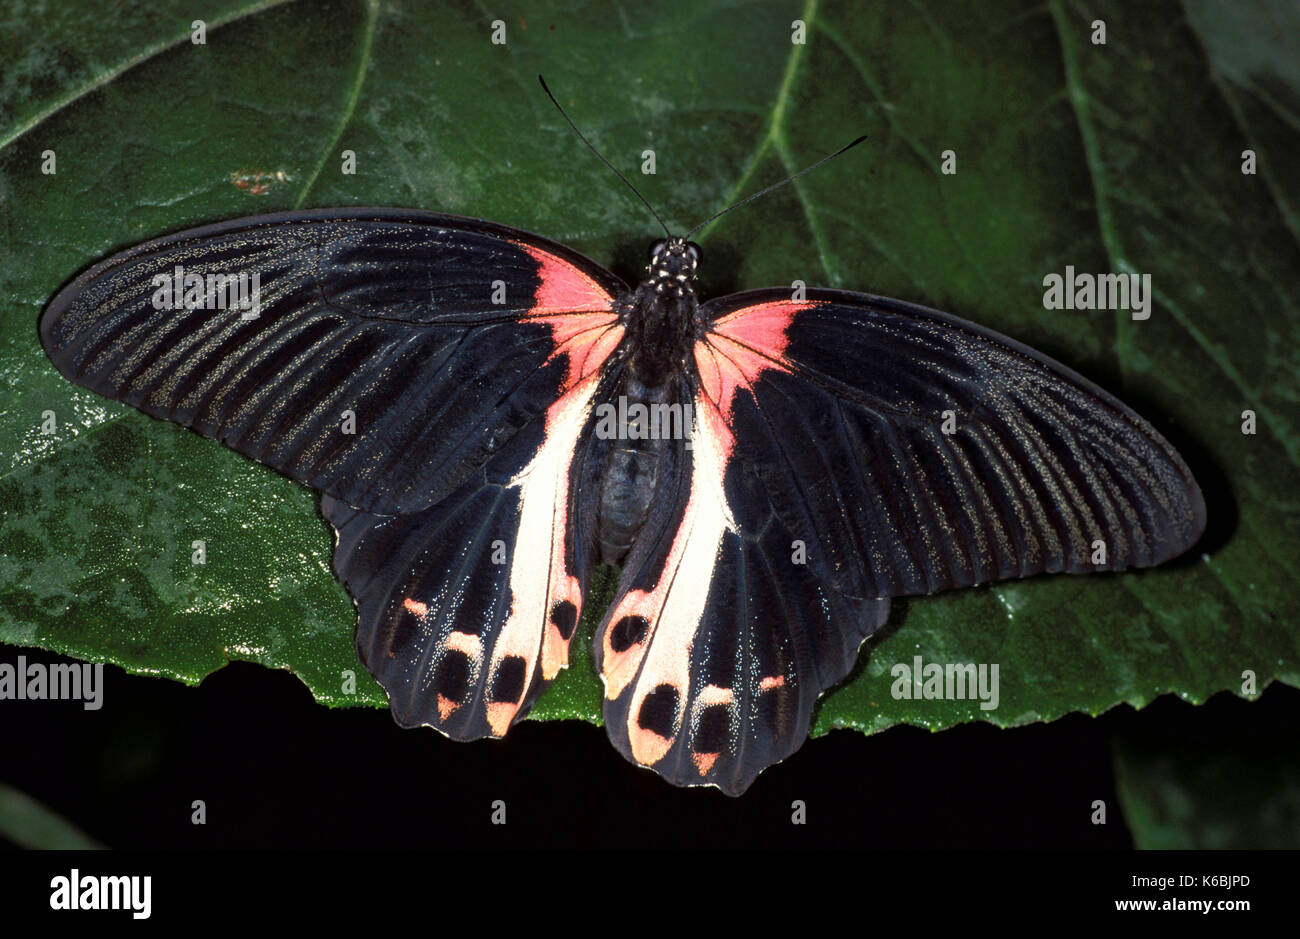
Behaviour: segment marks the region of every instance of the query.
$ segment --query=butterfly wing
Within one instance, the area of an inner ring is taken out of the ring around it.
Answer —
[[[607,354],[618,330],[612,302],[626,289],[616,277],[577,254],[533,235],[475,220],[404,210],[312,211],[238,219],[161,238],[116,254],[85,272],[55,297],[41,318],[41,334],[50,359],[68,379],[155,416],[184,424],[349,505],[382,515],[425,509],[452,492],[504,442],[557,401],[569,379],[567,355]],[[206,287],[241,275],[258,286],[255,316],[226,304],[219,290],[193,308],[186,307],[194,277]]]
[[[358,647],[363,661],[389,693],[395,717],[404,725],[428,724],[460,739],[503,734],[565,663],[591,563],[573,525],[576,467],[581,465],[581,430],[598,395],[603,366],[622,338],[614,301],[625,289],[613,275],[561,246],[515,230],[474,220],[400,210],[316,211],[236,220],[148,242],[96,265],[56,296],[41,319],[42,336],[51,359],[73,381],[157,416],[184,424],[323,492],[322,510],[338,532],[334,567],[359,606]],[[257,274],[260,293],[255,318],[234,307],[159,306],[157,277]]]
[[[595,636],[595,657],[605,685],[604,721],[613,744],[632,762],[650,767],[676,785],[713,785],[734,796],[742,793],[763,769],[793,752],[806,739],[814,703],[823,690],[843,678],[852,667],[862,639],[886,620],[888,599],[853,599],[828,588],[801,559],[803,550],[776,513],[752,468],[734,458],[733,438],[718,414],[686,382],[678,393],[693,404],[695,419],[689,447],[681,440],[662,468],[648,522],[628,554],[614,602]]]
[[[741,293],[706,305],[709,334],[697,347],[696,360],[704,395],[735,436],[737,456],[754,469],[784,524],[809,543],[810,567],[837,590],[861,598],[922,593],[1045,572],[1081,573],[1156,565],[1186,551],[1204,531],[1205,511],[1200,489],[1179,454],[1152,426],[1108,393],[1063,366],[1013,340],[946,314],[891,299],[827,290],[810,290],[803,302],[792,302],[786,290]]]
[[[530,423],[453,493],[430,508],[407,514],[377,517],[325,496],[321,509],[338,533],[334,566],[358,607],[357,650],[362,661],[388,691],[394,718],[403,726],[429,725],[460,741],[504,734],[568,662],[568,646],[580,615],[594,556],[577,523],[582,495],[577,481],[595,437],[588,432],[603,375],[593,371],[549,410],[544,421]]]

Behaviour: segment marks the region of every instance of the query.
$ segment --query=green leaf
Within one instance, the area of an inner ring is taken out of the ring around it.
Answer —
[[[1068,3],[822,5],[659,3],[652,9],[578,1],[562,8],[430,8],[404,3],[240,4],[205,2],[206,44],[193,44],[190,6],[175,2],[136,7],[67,2],[39,13],[14,4],[0,15],[0,200],[3,222],[0,286],[9,305],[0,327],[0,638],[196,683],[231,658],[292,669],[325,704],[384,704],[383,692],[363,673],[349,694],[344,674],[356,671],[353,607],[330,573],[331,536],[309,491],[207,440],[71,386],[43,356],[35,326],[42,307],[69,276],[116,248],[202,222],[300,206],[397,205],[475,215],[546,234],[632,275],[656,227],[619,181],[594,161],[540,94],[540,71],[594,142],[630,175],[653,147],[659,172],[636,181],[677,231],[866,132],[869,142],[832,164],[706,230],[705,294],[795,281],[866,290],[939,307],[1019,338],[1097,380],[1146,415],[1182,449],[1206,491],[1211,527],[1198,552],[1157,570],[1116,576],[1052,577],[902,601],[850,681],[826,698],[816,724],[878,730],[904,721],[937,729],[970,719],[1012,725],[1174,693],[1195,703],[1224,688],[1240,693],[1243,671],[1299,685],[1295,559],[1300,554],[1297,228],[1300,85],[1292,55],[1300,29],[1288,4],[1098,3],[1089,14]],[[1150,273],[1156,299],[1151,314],[1044,310],[1042,278],[1071,264],[1079,271]],[[921,660],[999,664],[1000,704],[894,699],[892,665]],[[581,636],[571,665],[533,714],[600,720],[600,686]],[[341,150],[356,152],[357,174],[340,173]],[[495,17],[506,22],[507,44],[489,42]],[[1258,174],[1241,173],[1244,149],[1257,152]],[[807,44],[791,43],[793,20],[807,23]],[[1242,411],[1256,412],[1258,433],[1242,434]],[[939,172],[944,150],[956,153],[957,173]],[[206,565],[191,564],[194,541],[205,542]],[[40,172],[46,150],[57,156],[57,174]],[[1106,44],[1093,44],[1094,20],[1105,21]]]

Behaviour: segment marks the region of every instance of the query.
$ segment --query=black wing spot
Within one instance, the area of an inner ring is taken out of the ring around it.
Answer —
[[[408,651],[420,641],[420,629],[422,618],[404,606],[396,618],[389,621],[391,625],[387,639],[388,653],[390,657],[404,657]]]
[[[680,697],[676,688],[668,684],[661,684],[648,694],[642,703],[637,719],[639,726],[666,739],[673,737]]]
[[[471,669],[469,658],[462,651],[450,650],[443,655],[437,667],[433,684],[439,693],[450,700],[459,702],[464,699],[469,689]]]
[[[797,702],[788,685],[788,683],[765,691],[759,697],[757,715],[757,723],[778,738],[783,738],[793,730],[798,718]]]
[[[643,640],[649,630],[649,623],[646,618],[638,615],[624,616],[612,627],[610,635],[610,646],[616,652],[622,652]]]
[[[731,720],[730,709],[726,705],[718,704],[704,708],[700,714],[698,726],[692,741],[693,748],[697,753],[706,754],[721,753],[726,747],[730,736]]]
[[[520,656],[506,656],[496,669],[490,694],[490,701],[516,703],[523,694],[526,674],[526,660]]]
[[[570,639],[576,627],[577,621],[577,607],[570,601],[564,600],[555,604],[550,611],[550,620],[565,641]]]

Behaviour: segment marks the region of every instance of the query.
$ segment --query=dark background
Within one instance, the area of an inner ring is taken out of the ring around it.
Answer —
[[[4,702],[0,709],[0,778],[42,801],[101,842],[114,848],[436,848],[567,847],[1110,848],[1135,846],[1117,797],[1112,758],[1116,742],[1141,753],[1163,751],[1200,761],[1227,761],[1225,791],[1207,793],[1215,803],[1239,797],[1233,774],[1261,783],[1252,754],[1289,747],[1300,719],[1300,691],[1275,683],[1253,704],[1224,693],[1197,708],[1165,695],[1140,712],[1123,705],[1095,718],[1074,714],[1057,721],[1008,730],[972,723],[938,733],[905,726],[867,737],[844,729],[810,741],[793,757],[763,774],[744,797],[733,800],[713,790],[680,790],[625,762],[608,743],[603,729],[578,722],[522,722],[505,740],[458,744],[427,730],[401,731],[383,709],[325,709],[290,673],[234,662],[194,688],[105,666],[104,708],[87,713],[78,702]],[[40,650],[10,648],[5,660],[23,653],[30,661],[68,661]],[[206,801],[208,823],[198,827],[189,820],[193,799]],[[807,805],[807,825],[791,825],[791,802],[799,798]],[[507,825],[491,825],[491,803],[506,800]],[[1092,801],[1106,801],[1108,824],[1091,824]]]

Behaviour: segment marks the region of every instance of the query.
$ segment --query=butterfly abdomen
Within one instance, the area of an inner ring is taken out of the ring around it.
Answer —
[[[611,450],[601,494],[599,521],[600,559],[602,563],[620,564],[645,520],[659,474],[660,454],[653,450],[627,446],[620,446]]]
[[[597,533],[601,563],[620,564],[645,523],[667,463],[674,459],[675,449],[689,433],[690,410],[679,402],[671,384],[649,388],[630,375],[621,385],[618,394],[605,405],[604,420],[597,420],[594,431],[610,440],[608,448],[603,450],[605,465],[601,477]]]

